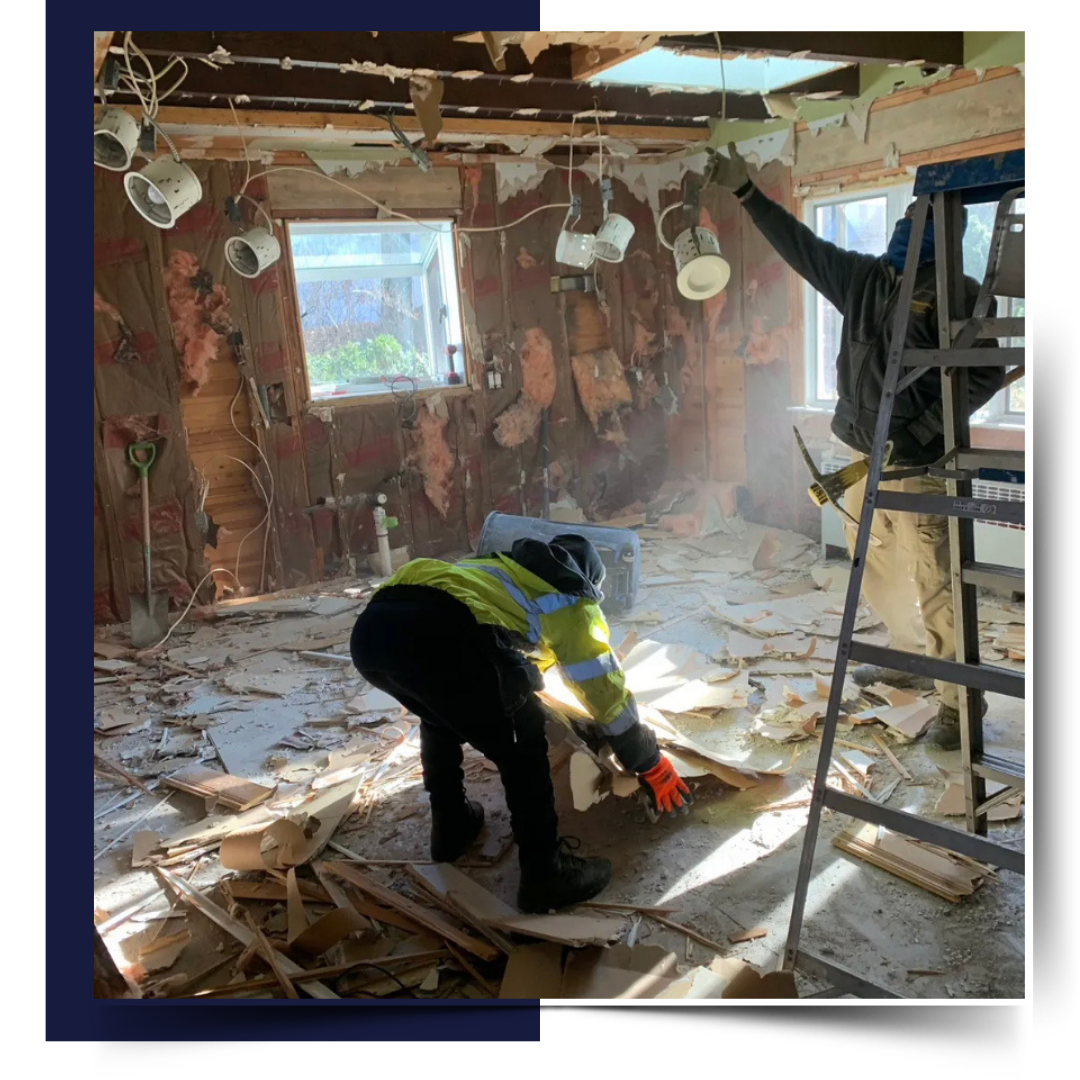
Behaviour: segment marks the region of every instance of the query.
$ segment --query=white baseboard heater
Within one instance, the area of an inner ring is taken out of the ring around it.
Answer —
[[[1025,569],[1025,526],[1000,522],[976,521],[974,525],[975,557],[978,562]],[[1024,485],[983,481],[972,481],[973,495],[980,498],[1007,501],[1023,501],[1025,497]],[[840,517],[830,504],[822,508],[821,530],[823,555],[829,547],[846,549],[845,535]],[[832,472],[833,468],[822,470]]]

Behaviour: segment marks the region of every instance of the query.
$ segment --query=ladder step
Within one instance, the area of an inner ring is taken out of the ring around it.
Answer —
[[[862,821],[880,825],[902,834],[1022,875],[1025,870],[1024,853],[1001,845],[977,835],[939,824],[906,812],[890,808],[827,786],[824,791],[824,805]]]
[[[826,996],[833,997],[848,994],[861,998],[882,998],[897,999],[902,996],[876,985],[852,973],[848,970],[800,949],[795,960],[795,969],[812,978],[831,984],[833,991],[811,996],[818,997]]]
[[[1023,472],[1025,468],[1025,452],[1021,450],[999,450],[984,448],[966,448],[958,451],[954,459],[959,469],[993,469],[1018,472]]]
[[[984,348],[934,349],[905,349],[903,353],[903,364],[907,367],[971,367],[998,366],[1009,367],[1025,364],[1025,349],[1021,346],[989,350]]]
[[[1022,339],[1025,335],[1025,322],[1024,317],[1003,317],[999,318],[985,318],[980,321],[977,336],[980,339],[1017,337]],[[968,324],[968,320],[954,320],[949,324],[954,339]]]
[[[985,779],[1004,784],[1008,787],[1025,790],[1025,772],[1024,765],[998,756],[985,753],[973,755],[972,762],[972,770],[978,775]]]
[[[1025,679],[1024,674],[984,663],[967,664],[871,645],[854,638],[851,643],[849,656],[851,660],[928,676],[937,680],[1023,699],[1025,695]]]
[[[889,490],[879,490],[876,501],[876,509],[884,509],[1023,525],[1025,521],[1025,505],[1024,501],[994,500],[944,495],[922,494]]]
[[[1025,592],[1025,569],[1007,566],[969,561],[964,564],[962,571],[963,583],[998,589],[1007,592]]]

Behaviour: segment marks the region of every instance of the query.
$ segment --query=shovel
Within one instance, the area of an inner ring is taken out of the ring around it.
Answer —
[[[151,582],[151,536],[150,523],[149,472],[156,458],[156,445],[150,442],[130,443],[127,449],[128,460],[138,471],[140,478],[143,536],[144,578],[144,594],[130,593],[131,630],[132,644],[138,648],[143,648],[157,644],[169,630],[168,593],[152,593]]]

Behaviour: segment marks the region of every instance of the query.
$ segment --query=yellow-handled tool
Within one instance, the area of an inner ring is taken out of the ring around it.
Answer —
[[[795,438],[805,463],[815,482],[807,489],[811,499],[819,506],[832,505],[842,517],[857,528],[859,523],[850,513],[841,506],[839,501],[847,490],[865,478],[869,471],[867,459],[860,459],[831,474],[822,474],[816,466],[797,429],[793,427]],[[886,451],[883,466],[887,464],[892,452],[892,442],[886,443]],[[871,545],[880,544],[880,539],[871,535]]]

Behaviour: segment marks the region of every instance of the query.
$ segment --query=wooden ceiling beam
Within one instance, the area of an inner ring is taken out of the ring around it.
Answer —
[[[242,109],[237,109],[237,117],[247,140],[266,138],[285,150],[318,149],[320,143],[337,144],[348,142],[396,145],[386,123],[377,117],[362,113],[318,112],[291,112]],[[571,123],[542,121],[531,118],[514,120],[446,117],[444,121],[444,134],[460,141],[484,138],[494,142],[501,136],[549,136],[561,140],[569,140]],[[237,131],[229,108],[194,108],[162,105],[157,117],[158,124],[171,136],[196,137]],[[708,137],[706,125],[683,127],[615,123],[601,119],[599,127],[603,136],[635,143],[671,147],[699,143]],[[419,135],[422,129],[416,116],[402,115],[397,119],[398,126],[409,135]],[[578,121],[574,138],[583,137],[582,126]],[[135,107],[125,106],[129,112],[138,113]]]
[[[644,87],[609,84],[592,85],[571,80],[538,77],[525,82],[515,82],[508,76],[491,75],[474,79],[444,78],[443,116],[455,116],[455,110],[478,108],[487,115],[512,118],[514,111],[540,109],[539,115],[552,119],[595,110],[615,113],[618,121],[680,126],[694,122],[694,118],[720,115],[722,98],[719,92],[695,93],[676,91],[654,94]],[[169,98],[169,103],[217,105],[213,98],[235,99],[246,97],[259,109],[294,108],[305,105],[324,111],[350,111],[370,100],[374,111],[411,109],[408,78],[390,79],[384,76],[305,67],[283,70],[279,66],[241,61],[215,68],[189,60],[189,72],[180,89]],[[769,116],[761,96],[728,94],[727,115],[731,119],[762,120]],[[117,99],[130,103],[135,97],[117,95]]]
[[[902,64],[921,62],[930,67],[963,66],[963,32],[910,31],[872,32],[727,32],[719,31],[724,53],[784,56],[849,63]],[[715,54],[715,39],[711,34],[701,35],[675,35],[662,37],[660,44],[666,47]]]
[[[133,31],[133,41],[142,48],[209,55],[220,47],[230,53],[274,59],[342,64],[355,60],[406,68],[423,67],[454,71],[465,70],[494,71],[484,44],[455,41],[455,32],[427,31],[379,31],[375,37],[370,31],[249,31],[227,32],[183,31]],[[548,47],[531,66],[518,46],[509,46],[504,57],[506,75],[524,74],[570,79],[570,45]]]

